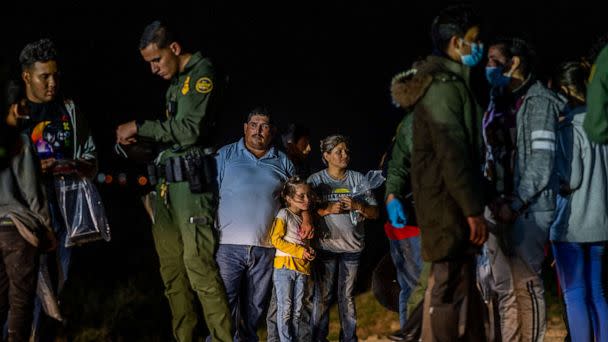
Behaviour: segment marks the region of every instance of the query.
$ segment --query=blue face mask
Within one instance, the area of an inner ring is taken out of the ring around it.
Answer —
[[[483,44],[479,43],[469,43],[463,40],[462,40],[464,44],[471,46],[471,54],[465,55],[461,55],[461,59],[462,63],[463,64],[467,66],[472,67],[476,66],[483,58],[484,54],[483,53]]]
[[[486,67],[486,78],[492,87],[504,87],[510,84],[511,76],[504,75],[504,66],[498,66],[496,67]]]

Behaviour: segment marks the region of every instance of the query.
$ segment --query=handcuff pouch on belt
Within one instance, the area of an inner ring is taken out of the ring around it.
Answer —
[[[191,193],[216,192],[216,171],[214,154],[211,149],[190,148],[183,156],[170,157],[165,160],[164,164],[158,165],[152,163],[147,166],[149,183],[154,186],[158,183],[160,178],[164,178],[167,183],[171,183],[188,181]]]

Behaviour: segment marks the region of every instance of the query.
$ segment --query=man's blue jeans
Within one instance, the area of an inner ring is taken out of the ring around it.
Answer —
[[[222,279],[226,289],[227,297],[236,331],[235,340],[242,341],[258,341],[257,329],[267,305],[272,284],[273,264],[276,249],[245,245],[238,245],[220,244],[216,255],[216,259]]]
[[[329,332],[329,309],[334,297],[334,287],[337,281],[337,293],[341,327],[340,337],[340,341],[357,341],[356,328],[356,314],[354,296],[354,292],[355,282],[358,270],[361,253],[335,253],[327,251],[318,250],[314,268],[315,286],[313,313],[313,341],[327,341],[327,337]]]
[[[417,286],[422,267],[421,247],[420,236],[412,237],[400,240],[390,240],[390,254],[396,269],[397,276],[397,280],[401,289],[399,295],[399,311],[400,325],[402,330],[406,326],[408,317],[408,301],[413,289]]]
[[[306,285],[308,276],[293,270],[283,268],[274,270],[273,278],[277,299],[277,324],[279,335],[280,342],[298,341],[301,314],[303,307],[303,301],[306,290],[305,285]]]

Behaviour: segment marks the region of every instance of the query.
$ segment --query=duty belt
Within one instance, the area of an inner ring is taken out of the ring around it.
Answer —
[[[148,175],[151,185],[156,185],[162,177],[166,183],[188,182],[190,189],[193,193],[201,193],[205,191],[214,191],[215,187],[216,173],[214,154],[204,154],[198,149],[191,149],[184,156],[168,157],[162,165],[148,164]]]

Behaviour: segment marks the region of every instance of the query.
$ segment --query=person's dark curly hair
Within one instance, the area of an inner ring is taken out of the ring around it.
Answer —
[[[28,44],[23,48],[19,56],[19,60],[22,70],[28,69],[37,62],[46,62],[57,59],[57,51],[53,42],[49,39],[44,38]]]

